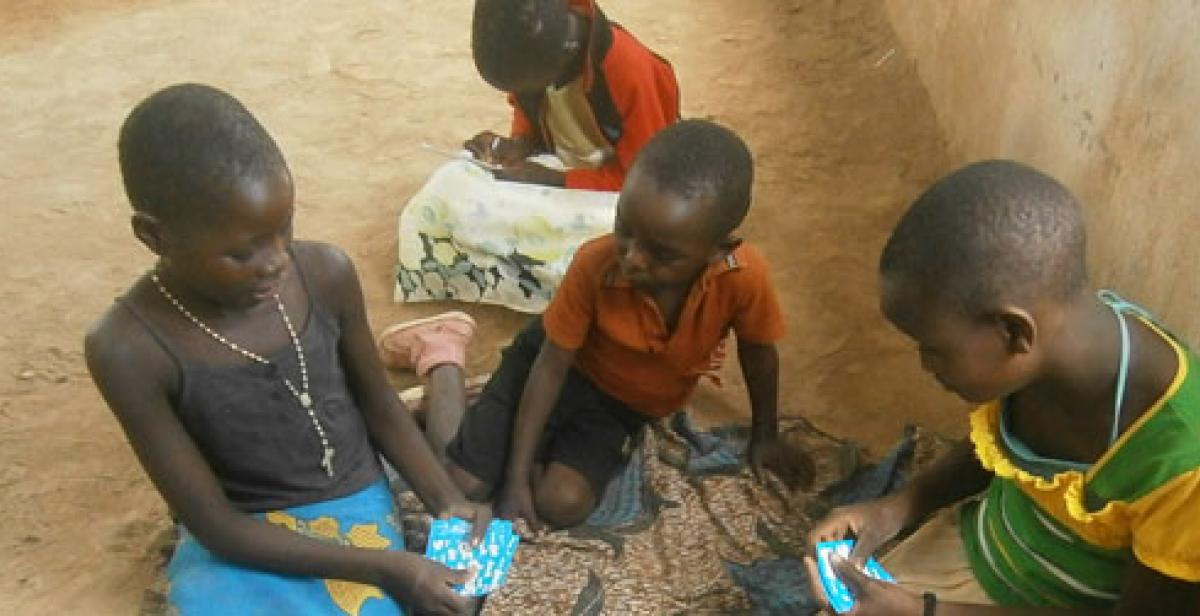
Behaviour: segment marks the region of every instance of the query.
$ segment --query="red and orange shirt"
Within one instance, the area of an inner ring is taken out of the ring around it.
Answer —
[[[612,40],[601,60],[597,63],[595,49],[589,49],[581,80],[583,89],[591,94],[597,87],[606,89],[620,124],[612,144],[612,157],[596,168],[572,168],[566,172],[566,188],[619,191],[636,155],[653,135],[679,118],[680,93],[674,70],[668,62],[654,53],[619,25],[609,23],[592,0],[571,0],[570,7],[589,17],[592,23],[591,47]],[[553,151],[554,141],[547,124],[545,96],[539,97],[540,117],[529,118],[515,96],[509,95],[509,101],[514,110],[511,137],[531,137]],[[579,118],[579,124],[597,126],[596,134],[604,134],[594,109],[570,110],[570,113],[586,113],[591,117]]]

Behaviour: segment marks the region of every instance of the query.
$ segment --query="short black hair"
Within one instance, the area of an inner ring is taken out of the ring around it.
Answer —
[[[646,174],[655,180],[659,187],[687,199],[709,198],[714,209],[711,218],[713,236],[719,240],[725,237],[740,225],[746,216],[751,202],[754,169],[752,155],[743,140],[732,131],[708,120],[685,119],[668,126],[655,135],[638,154],[634,163],[634,170]]]
[[[970,316],[980,316],[998,307],[999,302],[1063,301],[1080,291],[1087,283],[1085,225],[1080,206],[1067,188],[1049,176],[1024,164],[1006,160],[989,160],[968,165],[936,182],[912,204],[896,226],[882,253],[879,267],[882,278],[898,277],[906,283],[918,285],[918,292],[929,298],[948,302]]]
[[[569,28],[569,9],[567,0],[476,0],[472,26],[472,52],[477,69],[484,80],[497,89],[506,90],[513,84],[522,80],[531,73],[541,72],[552,59],[561,57]]]
[[[247,177],[260,177],[286,170],[286,164],[277,145],[264,128],[242,104],[228,94],[210,86],[198,84],[178,84],[155,92],[135,107],[121,127],[118,146],[120,167],[127,196],[136,211],[148,213],[167,222],[192,221],[202,214],[213,215],[213,209],[225,204],[238,180]]]

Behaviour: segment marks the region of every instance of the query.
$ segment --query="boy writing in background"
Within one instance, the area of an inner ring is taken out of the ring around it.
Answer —
[[[895,326],[916,342],[923,367],[946,388],[979,407],[970,415],[971,437],[899,491],[878,500],[837,509],[811,532],[813,542],[858,536],[853,558],[864,558],[903,529],[945,508],[883,560],[901,586],[871,580],[845,561],[834,565],[857,599],[854,614],[1200,614],[1200,383],[1196,356],[1136,307],[1108,292],[1095,293],[1087,285],[1084,223],[1079,205],[1062,185],[1034,169],[1005,160],[971,164],[935,184],[911,206],[892,233],[880,261],[883,312]]]
[[[399,259],[394,297],[399,301],[450,300],[499,304],[525,313],[542,313],[581,243],[611,230],[616,198],[634,157],[652,136],[679,118],[679,90],[672,67],[621,27],[608,21],[592,0],[476,0],[473,22],[472,52],[479,72],[487,82],[506,93],[514,111],[510,138],[485,130],[463,144],[475,158],[500,167],[488,171],[457,160],[442,166],[408,202],[400,214],[398,234]]]
[[[752,159],[744,143],[733,133],[708,121],[682,121],[660,132],[639,155],[618,202],[614,232],[586,243],[576,255],[561,286],[543,316],[518,335],[476,403],[463,415],[461,358],[471,330],[451,321],[429,321],[405,328],[391,342],[430,382],[429,437],[436,451],[445,447],[451,476],[472,499],[496,498],[502,516],[527,519],[533,528],[573,526],[587,519],[607,483],[629,456],[632,440],[646,423],[680,409],[732,328],[752,407],[752,437],[747,455],[756,474],[771,468],[792,486],[810,481],[812,468],[804,454],[782,444],[777,437],[778,356],[774,344],[784,333],[783,320],[767,265],[758,252],[731,235],[744,219],[751,201]]]
[[[618,191],[637,153],[654,134],[679,118],[679,88],[671,65],[648,49],[622,27],[609,21],[593,0],[477,0],[473,22],[472,50],[479,73],[491,86],[508,93],[514,116],[508,139],[486,130],[465,143],[465,147],[482,160],[504,165],[497,178],[571,188]],[[530,154],[553,153],[570,169],[562,173],[526,159]]]

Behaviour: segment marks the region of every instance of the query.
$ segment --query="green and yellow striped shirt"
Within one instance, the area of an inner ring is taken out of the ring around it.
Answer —
[[[1132,425],[1094,465],[1070,468],[1069,462],[1052,474],[1025,462],[1002,438],[1003,404],[997,401],[978,408],[971,416],[971,437],[979,460],[997,475],[981,499],[963,506],[961,529],[968,559],[982,587],[1001,605],[1106,608],[1116,603],[1123,575],[1133,558],[1168,576],[1193,582],[1200,581],[1200,400],[1200,379],[1195,355],[1155,328],[1175,348],[1179,366],[1174,380],[1162,397]]]

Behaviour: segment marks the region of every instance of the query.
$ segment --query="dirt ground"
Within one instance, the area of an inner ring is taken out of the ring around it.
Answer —
[[[451,147],[480,128],[506,128],[505,103],[475,75],[468,48],[469,0],[143,2],[136,0],[0,0],[0,182],[4,194],[0,273],[0,613],[134,613],[159,557],[148,548],[167,527],[166,513],[87,376],[79,346],[85,329],[137,274],[151,265],[150,255],[133,240],[117,170],[115,142],[121,120],[134,103],[158,87],[181,81],[207,82],[232,92],[254,111],[281,144],[297,180],[297,234],[345,246],[360,269],[374,327],[444,308],[391,303],[396,213],[440,161],[421,151],[421,141]],[[885,326],[875,307],[874,266],[879,247],[901,207],[946,168],[946,155],[928,100],[877,1],[869,0],[601,0],[610,15],[675,63],[682,86],[684,115],[712,117],[743,133],[758,157],[757,197],[744,233],[773,263],[792,331],[781,351],[784,368],[782,407],[839,434],[850,435],[879,450],[910,420],[950,433],[961,427],[957,404],[922,378],[907,343]],[[474,348],[472,372],[489,370],[522,315],[473,305],[483,331]],[[709,416],[746,417],[737,384],[701,398]]]

